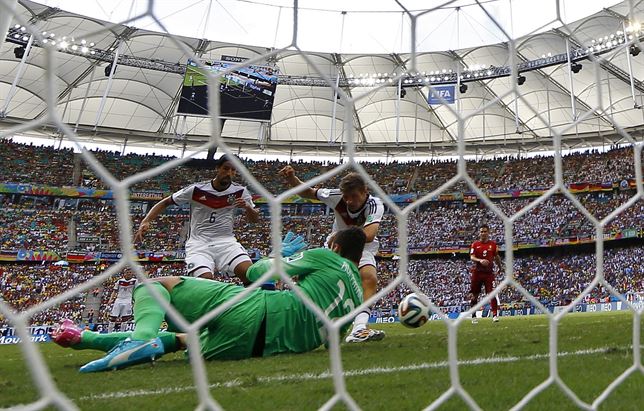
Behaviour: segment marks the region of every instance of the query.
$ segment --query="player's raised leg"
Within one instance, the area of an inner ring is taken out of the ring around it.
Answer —
[[[195,278],[214,279],[215,263],[207,248],[207,245],[198,245],[194,246],[186,246],[186,256],[185,261],[187,269],[187,275]]]
[[[248,255],[244,256],[248,259],[244,259],[237,264],[232,270],[235,276],[241,279],[244,285],[248,285],[252,283],[247,279],[246,274],[249,268],[252,264],[252,261]],[[275,284],[276,284],[275,280],[269,280],[263,284],[262,284],[261,288],[265,290],[276,290]]]

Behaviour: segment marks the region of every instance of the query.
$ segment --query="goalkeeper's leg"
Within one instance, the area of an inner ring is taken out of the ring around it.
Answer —
[[[144,285],[140,285],[135,290],[133,295],[134,299],[134,312],[135,330],[132,332],[123,332],[103,334],[87,332],[82,333],[80,343],[73,346],[73,348],[78,349],[96,349],[107,352],[111,351],[114,347],[126,339],[143,341],[147,341],[159,337],[165,354],[176,351],[180,349],[175,333],[159,333],[159,328],[165,317],[165,311],[162,307],[154,298],[148,289]],[[164,285],[159,282],[153,282],[149,286],[154,287],[165,301],[170,301],[170,294]]]
[[[165,311],[145,285],[140,285],[135,290],[133,295],[134,301],[134,314],[135,327],[131,338],[134,340],[148,340],[157,337],[161,323],[165,320]],[[170,303],[170,292],[159,282],[153,282],[148,286],[155,288],[164,300]]]
[[[121,342],[132,337],[132,332],[116,332],[103,334],[89,331],[83,331],[80,336],[79,343],[69,346],[76,350],[81,350],[90,349],[108,352]],[[177,351],[181,349],[181,345],[179,339],[180,335],[172,332],[161,332],[157,335],[162,342],[164,349],[164,353],[169,353]]]
[[[165,316],[165,310],[157,301],[147,287],[154,287],[159,295],[170,303],[170,290],[182,280],[178,278],[168,278],[160,281],[138,286],[134,292],[134,305],[135,329],[130,336],[117,343],[103,358],[91,362],[80,368],[80,372],[92,372],[116,369],[151,361],[168,352],[158,335],[160,326]],[[177,349],[176,338],[170,338],[173,342],[168,349]]]
[[[134,292],[135,302],[134,306],[135,328],[130,337],[120,342],[105,357],[92,362],[81,368],[81,372],[91,372],[122,368],[154,360],[167,352],[159,335],[159,327],[165,316],[165,311],[144,285],[139,285]],[[224,283],[199,279],[176,277],[168,277],[154,281],[146,286],[154,288],[162,298],[171,303],[190,324],[243,291],[242,287]],[[249,297],[244,300],[246,304],[238,304],[234,313],[240,312],[248,317],[248,323],[233,321],[233,330],[229,333],[237,338],[243,337],[252,348],[255,339],[245,338],[251,335],[255,337],[260,321],[265,312],[263,294],[254,293],[255,298]],[[181,349],[185,344],[185,335],[176,334],[175,349]],[[173,324],[169,324],[171,329],[176,329]],[[223,320],[225,314],[217,318]]]
[[[132,336],[132,332],[119,332],[99,333],[81,329],[74,321],[67,319],[63,319],[57,326],[51,334],[52,341],[58,345],[65,348],[71,348],[77,350],[84,350],[89,349],[107,352],[111,351],[118,344]],[[159,332],[158,336],[162,342],[166,353],[174,352],[178,350],[182,349],[182,335],[171,332]]]

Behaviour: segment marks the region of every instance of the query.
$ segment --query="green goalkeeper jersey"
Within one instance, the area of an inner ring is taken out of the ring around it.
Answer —
[[[360,275],[355,264],[328,249],[319,248],[305,251],[283,259],[283,266],[287,275],[297,278],[297,286],[306,295],[330,318],[338,318],[344,316],[364,301]],[[287,352],[304,352],[312,350],[327,342],[326,331],[323,325],[298,297],[293,291],[266,291],[265,295],[266,301],[266,332],[264,356]],[[254,281],[272,268],[273,259],[266,259],[253,264],[247,272],[248,279]],[[350,325],[346,324],[343,331]]]

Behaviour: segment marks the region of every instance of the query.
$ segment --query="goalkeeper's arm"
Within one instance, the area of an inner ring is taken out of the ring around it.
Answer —
[[[246,274],[249,281],[253,282],[272,269],[275,264],[275,258],[270,257],[268,258],[263,258],[250,266]],[[282,257],[282,266],[286,274],[291,277],[308,274],[312,271],[310,267],[305,264],[297,264],[289,257]],[[308,251],[304,251],[299,255],[295,257],[298,257],[297,263],[304,259]],[[276,280],[280,280],[280,275],[276,272],[274,272],[270,279]]]
[[[306,248],[307,244],[301,236],[297,236],[290,232],[283,238],[282,247],[282,261],[284,269],[287,275],[292,276],[305,275],[312,271],[311,265],[307,257],[308,251],[302,251]],[[246,273],[247,277],[250,281],[255,281],[264,274],[270,270],[274,265],[275,258],[266,258],[257,262],[250,267]],[[279,279],[280,277],[278,273],[274,273],[272,279]],[[301,254],[295,254],[301,251]]]

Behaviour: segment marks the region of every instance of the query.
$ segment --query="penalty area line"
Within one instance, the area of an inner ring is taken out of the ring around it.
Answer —
[[[148,390],[144,389],[101,393],[81,397],[77,400],[102,400],[155,395],[163,395],[190,391],[195,389],[194,384],[185,386],[166,387]],[[446,368],[450,365],[448,361],[440,361],[438,362],[411,364],[395,367],[375,367],[362,369],[344,370],[344,377],[352,377],[432,369]],[[546,353],[526,356],[491,357],[457,361],[459,366],[472,366],[490,364],[511,363],[515,362],[548,359],[550,355]],[[255,381],[261,383],[268,383],[289,381],[298,382],[331,378],[333,374],[329,370],[319,373],[310,373],[290,374],[265,377],[258,377]],[[593,349],[580,350],[569,352],[558,352],[557,357],[580,356],[608,353],[617,349],[624,349],[624,347],[602,347]],[[210,389],[239,387],[244,385],[240,380],[236,379],[228,382],[208,384]]]

